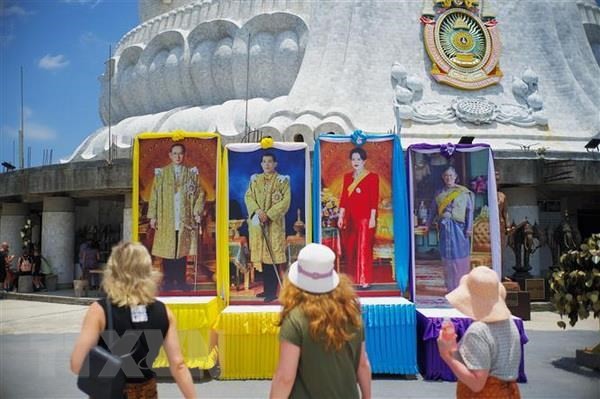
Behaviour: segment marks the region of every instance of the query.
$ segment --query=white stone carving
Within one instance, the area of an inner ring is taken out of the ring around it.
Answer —
[[[484,97],[471,97],[461,96],[453,98],[448,104],[437,101],[419,102],[414,101],[416,94],[422,91],[423,86],[420,79],[415,76],[409,76],[404,66],[397,62],[393,64],[391,73],[394,92],[393,106],[397,126],[402,126],[402,121],[409,120],[425,124],[452,123],[458,120],[478,125],[496,122],[504,124],[510,124],[525,128],[538,125],[545,126],[549,123],[543,111],[543,102],[538,91],[538,76],[529,68],[524,72],[522,78],[514,78],[512,86],[513,93],[519,104],[498,104]]]
[[[421,79],[414,75],[408,76],[406,69],[402,64],[395,62],[392,66],[391,76],[394,87],[394,111],[396,120],[396,124],[398,131],[401,129],[402,124],[402,120],[413,119],[415,112],[412,105],[413,101],[418,94],[422,92],[423,86]]]
[[[526,124],[530,121],[538,125],[547,125],[548,121],[543,111],[543,101],[538,90],[538,76],[531,68],[527,68],[521,77],[513,77],[512,90],[516,100],[520,104],[527,107],[530,117],[525,119],[516,119],[522,124]]]
[[[145,47],[134,45],[123,48],[112,58],[115,65],[111,90],[111,123],[115,124],[126,118],[138,115],[158,113],[183,106],[197,105],[201,106],[219,104],[235,99],[256,98],[270,99],[286,95],[290,92],[300,68],[306,43],[307,28],[305,23],[295,15],[281,13],[274,15],[258,15],[240,26],[233,22],[221,19],[202,22],[188,33],[174,29],[156,33]],[[101,116],[104,123],[108,124],[108,72],[102,77]],[[247,81],[248,63],[250,73]]]
[[[477,124],[490,123],[495,120],[497,106],[493,103],[482,97],[468,98],[460,97],[452,101],[451,106],[455,113],[457,118],[464,122],[467,122]]]
[[[456,116],[452,108],[437,101],[433,101],[429,102],[424,102],[413,105],[415,111],[413,120],[419,123],[430,124],[447,123],[456,122]]]

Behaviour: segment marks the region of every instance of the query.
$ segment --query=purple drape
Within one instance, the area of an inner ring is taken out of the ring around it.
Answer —
[[[456,381],[456,377],[440,356],[437,347],[437,340],[444,317],[428,317],[417,311],[417,331],[418,353],[418,361],[419,371],[425,380],[433,380]],[[517,381],[520,383],[527,383],[527,378],[525,373],[524,360],[524,345],[528,342],[528,338],[524,329],[523,321],[519,318],[513,318],[519,332],[521,339],[521,357],[519,369],[519,375]],[[461,338],[473,320],[466,317],[454,317],[450,319],[453,322],[457,336],[457,341]]]

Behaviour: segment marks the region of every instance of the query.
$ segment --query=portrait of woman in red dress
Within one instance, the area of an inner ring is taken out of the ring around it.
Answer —
[[[379,175],[366,169],[367,153],[363,148],[355,147],[350,151],[349,156],[353,170],[343,176],[343,184],[339,207],[338,227],[341,231],[343,251],[348,269],[347,273],[353,277],[355,283],[359,285],[359,289],[368,289],[373,281],[373,247],[377,221],[377,212],[379,200]]]

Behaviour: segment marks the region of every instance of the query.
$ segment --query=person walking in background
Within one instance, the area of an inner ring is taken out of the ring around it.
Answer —
[[[335,255],[331,249],[321,244],[309,244],[299,252],[297,261],[292,264],[280,295],[280,301],[283,307],[279,323],[280,327],[280,352],[279,363],[272,381],[270,399],[293,398],[313,398],[346,399],[359,398],[359,389],[363,399],[371,399],[371,370],[365,347],[364,334],[359,301],[352,287],[352,283],[347,276],[337,274],[334,269]]]
[[[111,303],[114,328],[119,337],[132,330],[144,330],[144,334],[139,335],[138,342],[133,346],[132,359],[140,367],[136,376],[127,375],[126,391],[126,397],[144,399],[157,398],[156,376],[151,367],[162,345],[169,361],[171,373],[181,392],[185,398],[195,398],[196,394],[190,372],[185,363],[180,349],[175,318],[169,309],[160,301],[155,298],[159,273],[153,271],[151,256],[141,243],[121,242],[113,248],[106,267],[102,284],[107,297],[93,303],[89,308],[84,319],[81,331],[71,355],[71,371],[76,374],[80,372],[86,355],[95,345],[99,345],[110,351],[101,335],[107,325],[107,300]],[[158,333],[162,340],[148,339],[148,332]]]
[[[152,246],[152,255],[162,258],[165,288],[170,289],[186,289],[186,256],[197,256],[198,237],[200,233],[201,216],[203,211],[205,194],[199,183],[199,172],[197,167],[188,168],[184,165],[185,147],[180,143],[176,143],[171,146],[169,156],[171,162],[168,166],[156,169],[149,202],[147,216],[150,221],[150,227],[155,230],[154,238]]]
[[[89,272],[96,269],[97,269],[99,260],[100,258],[100,254],[96,244],[91,238],[88,238],[84,244],[80,248],[79,257],[79,261],[82,272],[82,279],[87,281],[90,288],[95,289],[98,284],[97,279],[99,277]]]
[[[359,285],[359,289],[368,289],[372,283],[373,265],[373,249],[377,220],[377,212],[379,200],[379,176],[365,168],[367,153],[363,148],[355,147],[350,152],[349,157],[353,171],[344,175],[343,184],[339,207],[338,228],[342,231],[341,235],[343,240],[343,251],[349,274],[354,277],[354,282]]]
[[[279,267],[287,262],[286,251],[286,237],[285,216],[290,206],[291,199],[290,176],[277,173],[277,161],[274,154],[267,152],[262,155],[261,162],[262,173],[252,175],[245,196],[245,204],[247,209],[250,252],[251,261],[256,269],[263,273],[264,292],[257,295],[264,296],[264,301],[268,303],[277,299],[277,291]]]
[[[33,266],[32,270],[33,280],[34,291],[40,291],[45,289],[42,283],[41,270],[42,272],[42,259],[39,248],[36,244],[33,249],[32,262]]]
[[[9,246],[7,242],[2,242],[0,245],[0,281],[3,286],[2,288],[6,291],[8,291],[10,287],[9,284],[10,262],[12,262],[12,258],[9,258]]]
[[[456,183],[458,175],[454,167],[450,166],[443,171],[442,176],[444,187],[435,194],[425,231],[427,232],[435,218],[439,233],[439,245],[440,255],[444,268],[444,277],[447,290],[451,291],[457,287],[461,277],[469,272],[470,267],[471,240],[473,225],[474,200],[472,191]]]
[[[520,334],[505,303],[506,291],[503,285],[499,282],[496,272],[486,266],[475,267],[469,274],[462,277],[458,288],[446,295],[448,302],[458,310],[474,320],[457,345],[453,325],[444,323],[438,341],[440,355],[456,376],[458,380],[457,387],[457,398],[462,399],[492,398],[519,399],[520,393],[516,381],[518,374],[521,355]]]

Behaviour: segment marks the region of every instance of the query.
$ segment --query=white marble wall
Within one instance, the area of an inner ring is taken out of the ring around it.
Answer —
[[[72,285],[74,274],[75,216],[73,199],[66,197],[46,197],[43,202],[42,227],[42,242],[43,254],[50,262],[53,268],[54,273],[58,275],[58,284],[65,286]]]
[[[194,3],[194,0],[139,0],[138,3],[139,17],[142,22],[146,21],[157,16],[168,12],[179,7],[192,3]]]

